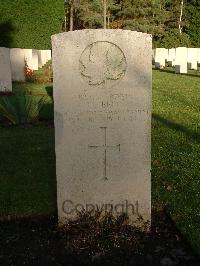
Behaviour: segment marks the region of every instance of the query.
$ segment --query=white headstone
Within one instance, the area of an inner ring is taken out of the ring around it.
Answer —
[[[33,60],[33,70],[38,70],[38,50],[34,49],[32,50]]]
[[[32,49],[24,49],[25,61],[26,65],[29,69],[33,70],[33,53]]]
[[[2,47],[0,47],[0,92],[3,91],[12,91],[12,84],[11,73],[10,56],[10,49]]]
[[[47,60],[47,54],[46,50],[39,50],[38,53],[38,67],[40,67],[40,68],[44,66],[46,64]]]
[[[185,47],[180,47],[176,48],[175,67],[175,72],[178,73],[187,73],[187,48]]]
[[[152,61],[154,65],[155,63],[155,57],[156,49],[152,49]]]
[[[200,63],[200,48],[197,48],[197,59],[199,65]]]
[[[51,60],[51,50],[46,50],[47,56],[47,61]]]
[[[52,36],[54,85],[56,154],[58,209],[59,222],[61,224],[68,220],[76,218],[79,210],[93,211],[99,208],[105,213],[113,207],[112,215],[116,216],[124,212],[129,215],[130,223],[135,223],[140,214],[145,221],[150,221],[151,211],[151,181],[150,177],[151,161],[150,157],[151,119],[151,91],[152,69],[151,65],[152,55],[151,36],[143,33],[119,30],[84,30],[79,31],[63,33]]]
[[[164,48],[156,48],[155,57],[155,67],[159,69],[161,69],[165,67],[165,62],[168,56],[168,50]]]
[[[170,50],[169,48],[168,55],[168,62],[169,66],[174,66],[175,64],[175,52],[176,52],[175,48],[171,48]]]
[[[24,49],[17,48],[13,48],[11,49],[10,50],[10,57],[11,65],[12,79],[13,81],[24,82],[25,80],[25,58]]]
[[[198,55],[197,52],[197,48],[188,48],[187,60],[188,64],[188,69],[192,69],[197,70],[197,59]]]

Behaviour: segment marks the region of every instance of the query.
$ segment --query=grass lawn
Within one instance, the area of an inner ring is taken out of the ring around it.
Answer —
[[[197,251],[200,246],[199,216],[200,197],[199,193],[200,189],[199,181],[200,173],[200,162],[199,158],[200,144],[200,74],[192,70],[188,75],[174,75],[169,68],[167,71],[161,71],[153,70],[153,109],[152,132],[152,202],[153,208],[158,208],[165,207],[171,215],[175,223],[180,230],[187,238]],[[56,212],[56,184],[55,165],[54,142],[54,131],[50,126],[41,125],[34,127],[24,127],[0,128],[0,188],[0,215],[27,215],[50,214]],[[30,92],[34,95],[43,94],[50,95],[48,104],[44,108],[42,118],[53,119],[53,111],[51,92],[52,89],[51,84],[16,84],[14,86],[14,91],[18,91],[22,89]]]

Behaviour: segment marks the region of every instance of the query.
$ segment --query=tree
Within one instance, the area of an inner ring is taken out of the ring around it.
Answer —
[[[196,47],[200,47],[200,1],[198,0],[191,0],[187,2],[185,8],[185,21],[186,19],[185,31],[189,36],[190,37],[191,45]]]

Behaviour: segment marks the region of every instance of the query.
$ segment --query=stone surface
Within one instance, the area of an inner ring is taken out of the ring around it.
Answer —
[[[2,47],[0,47],[0,91],[12,91],[12,85],[11,72],[10,55],[10,49]]]
[[[11,64],[12,80],[15,81],[19,81],[24,82],[25,80],[25,58],[24,49],[17,48],[14,48],[10,49],[10,58]]]
[[[104,214],[110,211],[116,216],[124,212],[130,217],[130,223],[135,223],[141,215],[145,221],[150,221],[151,213],[151,181],[150,177],[151,161],[150,157],[151,115],[151,103],[152,57],[151,36],[143,33],[119,30],[84,30],[59,34],[52,36],[54,85],[56,156],[58,213],[60,224],[77,217],[78,211],[84,210],[93,212],[99,210]]]
[[[188,54],[187,52],[187,57],[188,69],[192,69],[197,70],[197,62],[198,58],[197,60],[198,55],[197,52],[197,48],[188,48],[187,50]]]
[[[197,59],[199,65],[200,63],[200,48],[197,48]]]
[[[176,49],[174,48],[172,48],[168,50],[168,61],[167,59],[169,66],[174,66],[175,64],[175,55]]]
[[[33,70],[38,70],[38,50],[34,49],[33,50],[32,52],[34,53],[32,53],[33,57]]]
[[[165,67],[165,62],[168,56],[168,50],[164,48],[156,48],[155,57],[155,67],[159,69],[161,69]]]
[[[24,49],[25,63],[28,68],[32,70],[33,70],[33,53],[32,49]]]
[[[187,73],[187,48],[185,47],[179,47],[177,48],[176,49],[175,66],[175,73]]]
[[[51,54],[51,50],[46,50],[47,57],[47,61],[51,60],[51,56],[52,58]]]
[[[44,66],[48,60],[47,59],[47,54],[46,50],[39,50],[38,53],[38,67],[40,68]]]

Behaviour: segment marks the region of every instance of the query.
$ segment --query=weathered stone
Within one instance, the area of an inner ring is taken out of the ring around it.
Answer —
[[[38,50],[33,49],[32,53],[33,59],[33,70],[38,70]]]
[[[2,47],[0,47],[0,91],[12,91],[12,85],[11,72],[10,55],[10,49]]]
[[[25,63],[28,68],[32,70],[33,70],[33,53],[32,49],[24,49]]]
[[[25,58],[24,49],[16,48],[12,48],[10,51],[11,70],[12,74],[12,80],[15,81],[24,82],[25,80]]]
[[[179,47],[177,48],[176,49],[175,66],[175,73],[187,73],[187,48],[185,47]]]
[[[198,58],[197,60],[198,55],[197,52],[197,48],[188,48],[187,53],[188,51],[187,57],[188,69],[192,69],[197,70],[197,62]]]
[[[200,48],[197,48],[197,59],[199,65],[200,63]]]
[[[47,54],[46,50],[39,50],[38,53],[38,67],[40,68],[44,66],[46,64],[47,60]]]
[[[168,58],[167,62],[168,60],[168,65],[170,66],[174,66],[175,64],[175,52],[176,52],[175,48],[172,48],[168,50]]]
[[[46,50],[47,57],[47,61],[51,60],[51,50]]]
[[[165,67],[165,62],[168,56],[168,50],[164,48],[156,48],[155,57],[155,67],[159,69],[161,69]]]
[[[104,214],[109,211],[116,216],[125,213],[129,215],[130,223],[135,223],[141,215],[144,221],[150,221],[151,213],[151,183],[150,176],[151,162],[150,158],[151,118],[151,91],[152,69],[151,65],[152,57],[151,36],[143,33],[119,30],[84,30],[79,31],[63,33],[52,36],[53,56],[55,119],[56,155],[58,208],[59,221],[61,224],[70,219],[75,219],[81,210],[94,212],[100,209]]]

